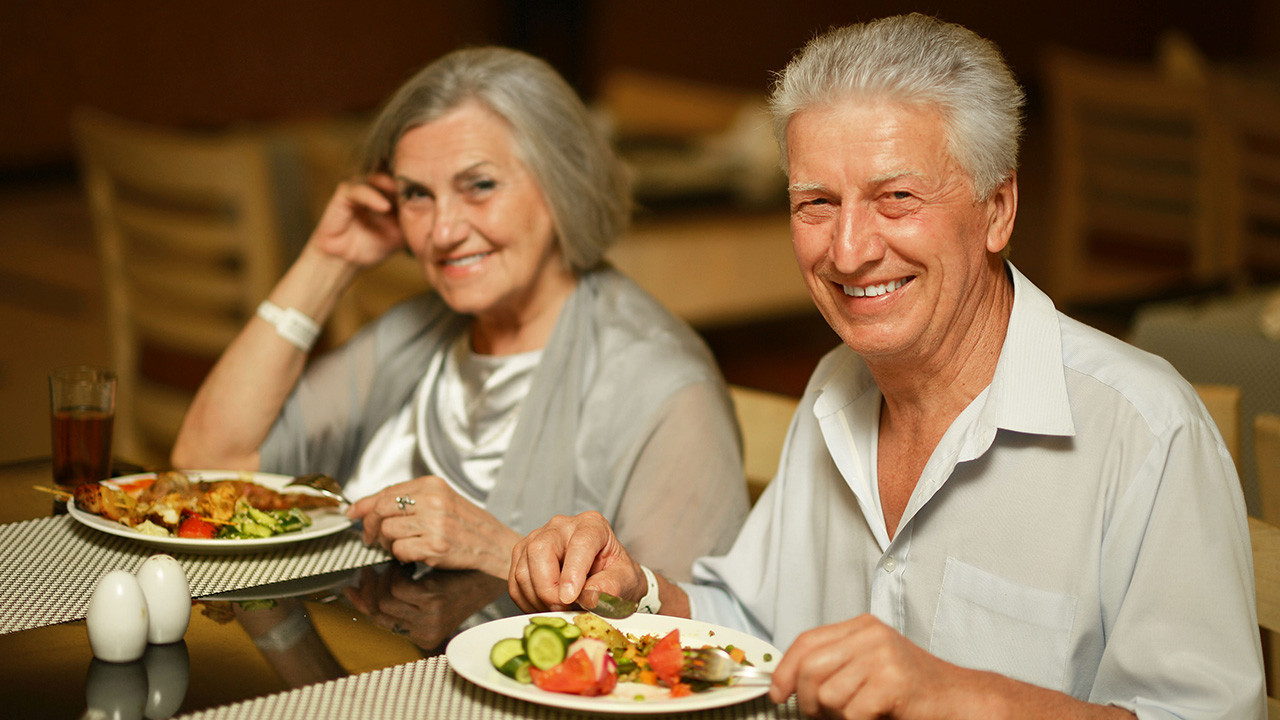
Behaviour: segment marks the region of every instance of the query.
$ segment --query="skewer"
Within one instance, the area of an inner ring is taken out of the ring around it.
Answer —
[[[69,491],[58,488],[38,485],[32,485],[33,489],[58,496],[61,500],[68,500],[73,497],[73,493]]]

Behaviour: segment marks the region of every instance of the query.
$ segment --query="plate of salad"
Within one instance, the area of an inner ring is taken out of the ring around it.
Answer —
[[[446,648],[446,657],[454,671],[470,682],[497,693],[543,705],[578,711],[621,714],[681,713],[727,706],[751,700],[767,693],[767,686],[695,685],[679,678],[684,649],[711,645],[721,647],[750,664],[772,671],[782,654],[768,642],[747,633],[699,621],[659,615],[637,614],[622,620],[605,620],[589,613],[564,612],[517,616],[495,620],[469,629],[455,637]]]
[[[174,552],[199,553],[227,553],[248,552],[327,536],[347,529],[353,524],[340,506],[309,488],[283,488],[293,479],[289,476],[256,472],[202,470],[198,471],[147,473],[125,476],[77,488],[73,500],[67,503],[69,515],[89,528]]]

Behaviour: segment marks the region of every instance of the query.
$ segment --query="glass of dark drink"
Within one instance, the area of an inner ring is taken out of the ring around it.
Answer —
[[[110,477],[112,434],[115,407],[116,375],[110,370],[88,366],[71,366],[54,369],[49,376],[51,411],[53,480],[57,485],[69,489],[82,484],[101,481]]]

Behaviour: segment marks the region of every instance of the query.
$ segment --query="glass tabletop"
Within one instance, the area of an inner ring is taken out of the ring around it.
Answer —
[[[0,697],[5,698],[4,716],[27,718],[79,718],[89,706],[107,710],[107,716],[164,718],[438,655],[453,635],[479,622],[519,612],[506,596],[506,581],[476,572],[441,571],[389,562],[356,570],[344,571],[194,599],[191,621],[183,641],[169,645],[151,645],[142,660],[118,665],[94,659],[83,620],[0,635]],[[47,458],[0,465],[0,523],[48,516],[54,509],[52,496],[31,489],[32,484],[52,484]]]

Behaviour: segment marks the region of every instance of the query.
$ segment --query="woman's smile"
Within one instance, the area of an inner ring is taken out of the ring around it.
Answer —
[[[439,262],[447,267],[468,267],[476,265],[486,258],[493,254],[493,251],[485,251],[483,252],[475,253],[457,257],[443,259]]]

